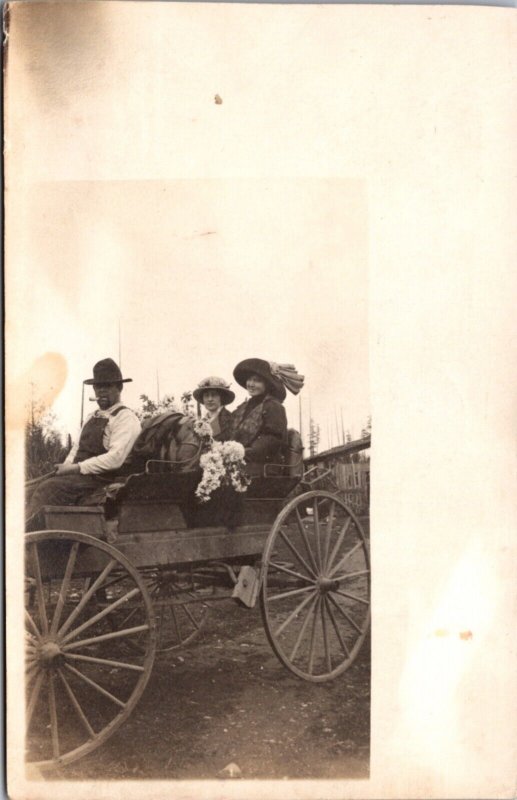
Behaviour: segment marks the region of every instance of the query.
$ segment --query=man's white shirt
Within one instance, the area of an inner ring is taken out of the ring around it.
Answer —
[[[93,417],[107,417],[108,421],[103,434],[103,446],[107,449],[106,453],[82,461],[79,465],[80,473],[87,475],[95,475],[110,471],[119,469],[127,458],[141,430],[141,424],[134,412],[126,407],[113,417],[112,414],[117,408],[123,406],[122,402],[118,402],[105,411],[99,409],[88,416],[84,425]],[[66,458],[65,463],[73,463],[79,446],[79,439]]]

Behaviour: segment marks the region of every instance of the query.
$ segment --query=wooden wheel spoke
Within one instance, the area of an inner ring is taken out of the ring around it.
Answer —
[[[328,672],[332,671],[331,655],[330,650],[326,616],[325,615],[326,610],[325,595],[320,603],[320,608],[322,627],[324,646],[326,662]]]
[[[67,634],[62,641],[65,643],[76,637],[80,633],[93,625],[99,621],[121,605],[126,602],[140,592],[140,588],[136,587],[103,609],[84,623]]]
[[[329,601],[327,597],[323,598],[329,614],[330,619],[343,652],[346,657],[350,657],[350,651],[345,642],[340,631],[336,621]]]
[[[316,574],[314,571],[307,563],[296,548],[290,541],[285,532],[280,529],[279,534],[285,543],[289,548],[293,554],[305,568],[308,574],[314,578],[316,578]]]
[[[143,625],[116,631],[96,636],[83,640],[70,642],[62,647],[63,651],[66,652],[73,648],[75,649],[113,639],[133,635],[148,630],[149,626],[147,624]]]
[[[279,636],[282,631],[288,626],[307,604],[313,599],[314,595],[312,595],[303,599],[298,605],[282,623],[275,632],[275,636]]]
[[[313,665],[315,645],[316,632],[316,628],[318,616],[319,607],[321,600],[321,596],[318,596],[316,603],[311,633],[310,645],[309,650],[308,667],[308,671],[309,675],[313,675]]]
[[[188,603],[202,602],[196,597],[194,593],[188,590],[178,590],[175,594],[169,595],[168,598],[173,602],[175,606],[184,606]],[[177,599],[179,595],[182,599]],[[193,598],[190,600],[185,598]]]
[[[345,598],[351,599],[362,604],[369,606],[369,601],[350,593],[335,589],[333,593],[341,596]]]
[[[351,522],[351,518],[347,517],[338,535],[338,537],[330,556],[327,560],[325,564],[325,572],[331,567],[334,560],[340,548],[349,526]]]
[[[41,635],[31,615],[27,609],[25,609],[25,618],[27,623],[37,640],[41,640]]]
[[[267,600],[270,602],[275,600],[298,595],[310,591],[314,591],[315,589],[314,585],[310,585],[305,587],[276,594],[277,595],[268,596]]]
[[[196,596],[195,592],[190,590],[185,590],[185,592],[184,592],[188,597],[192,598],[193,602],[204,602],[201,600],[197,597]]]
[[[122,708],[125,708],[126,704],[118,698],[91,679],[69,664],[65,664],[65,668],[81,680],[90,686],[104,696],[111,700],[115,704]]]
[[[312,566],[313,572],[316,577],[319,573],[320,569],[317,564],[313,554],[305,527],[298,508],[295,508],[295,514],[296,518],[298,527],[305,546],[306,551]]]
[[[26,670],[30,668],[37,663],[37,651],[35,647],[30,643],[26,643],[25,662],[25,668]]]
[[[103,584],[102,589],[105,590],[122,582],[127,579],[127,574],[124,572],[119,574],[114,575],[111,579]]]
[[[280,571],[290,575],[296,577],[305,582],[315,584],[315,579],[311,578],[275,562],[270,561],[269,566]]]
[[[317,603],[318,602],[319,594],[316,594],[312,599],[313,603],[311,607],[308,611],[303,623],[298,634],[295,644],[291,653],[289,657],[291,662],[293,661],[297,653],[308,625],[309,621]]]
[[[126,627],[130,622],[138,613],[139,609],[138,607],[134,607],[128,611],[127,616],[126,614],[122,620],[117,620],[120,627]]]
[[[112,558],[98,577],[90,587],[86,590],[77,606],[76,607],[59,630],[59,634],[63,636],[83,609],[87,603],[106,578],[109,573],[117,563],[115,559]]]
[[[186,590],[188,591],[184,592],[192,599],[188,604],[200,604],[207,610],[212,607],[209,601],[207,601],[204,597],[202,598],[197,597],[194,592]],[[186,605],[187,601],[181,603],[182,605]],[[212,586],[212,594],[214,590]]]
[[[79,547],[79,542],[74,542],[71,548],[65,572],[59,593],[59,595],[51,625],[50,632],[54,635],[57,631],[63,608],[64,607],[72,573],[74,568]]]
[[[38,672],[35,683],[33,687],[27,709],[26,716],[26,725],[28,729],[32,716],[38,700],[44,676],[44,672],[42,670]]]
[[[66,658],[79,661],[97,664],[107,666],[142,672],[144,671],[144,667],[137,665],[119,661],[90,656],[88,656],[67,652],[65,654]]]
[[[39,672],[39,671],[36,665],[34,665],[30,667],[30,668],[26,670],[25,677],[26,683],[26,687],[28,687],[31,682]]]
[[[362,634],[362,630],[346,611],[340,607],[333,597],[331,593],[329,593],[328,597],[330,601],[341,614],[349,623],[356,631],[357,633]]]
[[[367,570],[362,570],[349,573],[345,573],[344,575],[337,577],[339,578],[334,578],[332,573],[329,575],[336,581],[341,582],[351,578],[362,576],[370,574],[370,570],[366,569]]]
[[[51,730],[51,735],[53,755],[54,758],[58,758],[60,753],[59,748],[59,741],[58,728],[57,713],[54,684],[55,676],[52,672],[49,676],[49,706]]]
[[[321,572],[323,565],[322,559],[321,540],[321,536],[319,515],[318,502],[317,498],[314,498],[313,505],[313,516],[314,528],[316,543],[316,548],[318,567],[318,571]]]
[[[58,674],[62,682],[71,703],[88,734],[90,738],[94,738],[96,734],[89,722],[75,694],[69,684],[62,670],[58,669]]]
[[[42,579],[37,544],[33,543],[31,546],[31,554],[34,565],[35,573],[37,602],[40,619],[41,629],[43,634],[48,634],[48,622],[47,618]]]
[[[182,639],[179,627],[179,625],[175,609],[173,604],[171,604],[170,607],[171,614],[175,631],[179,642],[182,642]]]
[[[183,604],[182,607],[185,613],[189,618],[196,629],[199,630],[200,626],[200,625],[195,618],[192,613],[189,609],[187,605]]]
[[[328,573],[328,577],[332,577],[337,572],[338,572],[349,559],[358,549],[362,547],[362,541],[358,541],[339,561],[332,567]]]
[[[333,500],[331,504],[328,517],[324,542],[324,547],[322,559],[322,564],[324,569],[326,568],[330,543],[334,521],[336,504]]]

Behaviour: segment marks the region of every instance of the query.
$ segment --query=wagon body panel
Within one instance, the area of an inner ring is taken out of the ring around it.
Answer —
[[[44,529],[66,530],[88,534],[97,538],[101,538],[105,536],[107,531],[104,510],[103,506],[46,506],[43,511],[44,525]]]
[[[268,531],[263,525],[250,525],[240,527],[230,533],[225,527],[202,528],[176,531],[172,533],[162,531],[128,534],[120,537],[116,544],[117,548],[137,567],[167,565],[180,566],[184,564],[216,560],[230,561],[235,558],[252,557],[260,557]]]
[[[168,503],[136,502],[129,501],[121,505],[119,513],[117,530],[119,534],[134,533],[150,533],[154,531],[169,531],[173,533],[187,528],[187,521],[179,505],[175,503]]]
[[[240,528],[230,533],[222,527],[169,531],[151,531],[143,533],[131,533],[120,537],[114,544],[117,550],[126,557],[136,568],[173,565],[178,567],[185,564],[217,560],[229,561],[236,559],[260,557],[268,532],[263,525],[248,525]],[[41,577],[46,578],[61,574],[66,566],[66,557],[61,551],[59,542],[53,542],[41,550]],[[99,558],[96,549],[85,547],[77,557],[77,571],[85,575],[99,570],[100,566]],[[99,534],[93,538],[103,538]]]
[[[117,525],[111,520],[105,520],[103,507],[99,506],[86,507],[47,506],[44,513],[45,528],[49,530],[64,530],[89,534],[98,539],[105,539],[109,530],[111,543],[138,568],[153,566],[180,565],[206,561],[257,558],[262,552],[266,538],[283,502],[281,498],[243,498],[239,508],[233,515],[234,527],[207,524],[213,511],[209,508],[188,512],[177,503],[128,500],[120,505]],[[58,543],[52,542],[42,556],[42,575],[47,576],[59,573],[64,567]],[[78,567],[86,574],[98,569],[96,549],[84,548],[78,558]],[[206,524],[187,528],[186,517],[193,517]]]

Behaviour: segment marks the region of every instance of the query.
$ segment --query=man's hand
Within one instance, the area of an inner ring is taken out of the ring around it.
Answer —
[[[79,464],[69,463],[64,463],[56,465],[56,475],[65,475],[78,474],[80,471]]]

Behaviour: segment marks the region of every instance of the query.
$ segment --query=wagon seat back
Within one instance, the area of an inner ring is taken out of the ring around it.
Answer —
[[[280,463],[268,462],[264,464],[248,464],[249,471],[253,476],[258,475],[265,477],[282,476],[282,477],[299,478],[303,477],[303,443],[299,432],[293,428],[289,428],[287,432],[287,441],[281,454]]]
[[[283,453],[282,463],[248,463],[246,470],[251,479],[251,483],[245,495],[249,498],[275,498],[287,497],[301,480],[303,476],[303,445],[300,433],[293,428],[288,429],[287,443]]]

